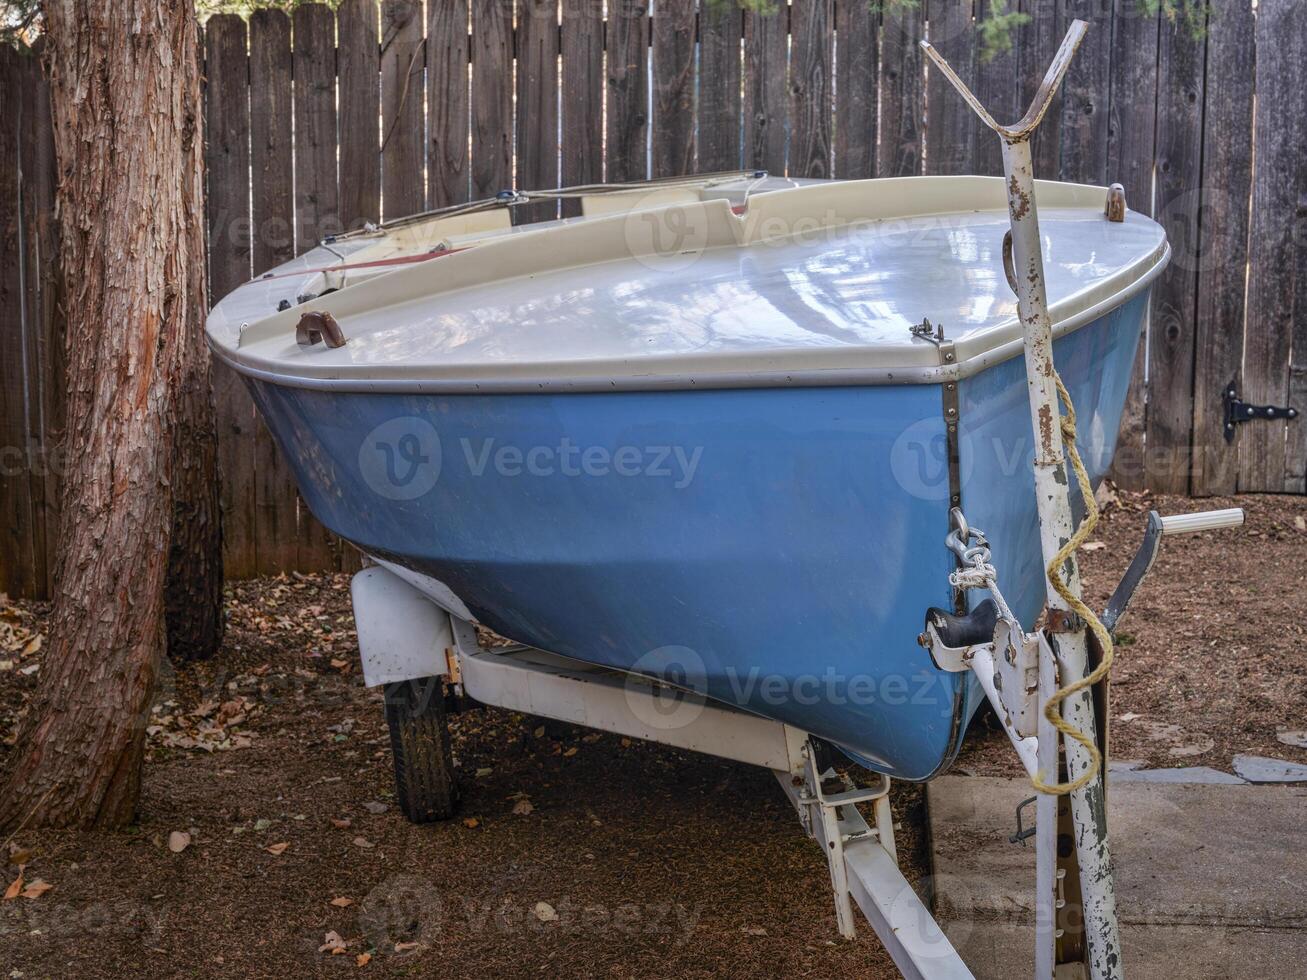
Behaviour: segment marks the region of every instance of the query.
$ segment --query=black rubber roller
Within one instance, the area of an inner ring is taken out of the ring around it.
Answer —
[[[993,638],[999,612],[998,606],[993,599],[986,599],[970,612],[960,616],[935,607],[928,609],[926,616],[926,626],[933,626],[944,646],[958,648],[990,642]]]

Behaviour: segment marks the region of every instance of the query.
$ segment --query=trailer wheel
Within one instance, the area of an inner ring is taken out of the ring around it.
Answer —
[[[454,776],[450,738],[447,725],[443,678],[429,677],[385,685],[385,713],[390,735],[398,803],[408,820],[414,823],[425,823],[447,819],[455,812],[458,802],[458,791]]]

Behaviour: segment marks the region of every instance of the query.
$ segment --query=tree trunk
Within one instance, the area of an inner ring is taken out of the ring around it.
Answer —
[[[203,243],[197,166],[201,121],[195,13],[189,0],[45,0],[45,16],[59,182],[58,199],[67,330],[67,457],[70,464],[63,487],[63,514],[51,638],[37,695],[10,759],[12,766],[0,799],[0,826],[119,826],[133,817],[139,793],[146,720],[164,641],[164,585],[173,516],[174,453],[170,437],[203,306]]]
[[[184,212],[196,222],[189,231],[200,264],[195,268],[187,328],[179,340],[184,346],[179,395],[172,438],[174,465],[172,484],[174,507],[165,594],[166,647],[170,657],[178,662],[208,659],[216,653],[223,639],[223,569],[216,422],[211,382],[209,353],[202,333],[208,306],[204,269],[203,212],[203,142],[196,133],[190,144],[186,169],[194,176],[183,186]],[[199,114],[192,125],[198,126]]]

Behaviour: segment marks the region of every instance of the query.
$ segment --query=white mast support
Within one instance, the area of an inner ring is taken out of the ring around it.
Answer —
[[[1011,127],[998,124],[934,48],[923,40],[922,48],[984,122],[1001,137],[1008,195],[1012,260],[1007,272],[1016,295],[1023,331],[1028,393],[1036,448],[1034,472],[1042,551],[1046,565],[1070,538],[1074,528],[1054,371],[1052,326],[1048,308],[1034,182],[1030,138],[1039,125],[1089,26],[1079,19],[1071,25],[1025,117]],[[1076,837],[1089,972],[1092,980],[1119,980],[1124,976],[1106,826],[1106,801],[1101,777],[1070,795]],[[1088,647],[1085,626],[1049,582],[1047,598],[1062,684],[1087,675]],[[1088,689],[1063,701],[1062,718],[1096,742],[1096,728],[1091,695]],[[1066,739],[1067,776],[1073,780],[1089,767],[1092,758],[1077,741]],[[1047,859],[1039,867],[1037,909],[1057,899],[1047,894]],[[1080,596],[1078,565],[1073,555],[1062,572],[1072,594]],[[1041,949],[1036,952],[1041,971],[1047,964],[1048,929],[1037,930]],[[1048,820],[1040,820],[1037,845],[1049,837]],[[1045,781],[1057,781],[1056,769],[1044,774]],[[1039,812],[1042,817],[1053,810],[1045,804]],[[1051,972],[1040,972],[1038,980],[1049,980]]]

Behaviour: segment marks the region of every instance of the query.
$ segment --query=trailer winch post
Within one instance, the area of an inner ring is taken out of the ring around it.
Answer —
[[[1071,25],[1026,115],[1011,127],[999,124],[927,40],[921,43],[928,56],[985,123],[1002,139],[1011,238],[1004,242],[1005,271],[1016,296],[1023,337],[1029,402],[1036,449],[1034,473],[1042,552],[1045,564],[1052,562],[1074,531],[1066,456],[1064,451],[1036,199],[1030,140],[1042,120],[1089,26],[1079,19]],[[1084,931],[1083,957],[1078,952],[1070,963],[1083,964],[1092,980],[1117,980],[1123,976],[1120,942],[1106,825],[1106,801],[1101,777],[1070,794]],[[1057,967],[1071,965],[1055,950],[1058,913],[1057,870],[1072,873],[1067,861],[1056,856],[1058,797],[1041,793],[1037,811],[1036,977],[1051,980]],[[1040,664],[1041,700],[1057,686],[1053,667],[1064,684],[1088,675],[1089,649],[1086,627],[1050,583],[1047,590],[1052,645],[1058,664]],[[1075,740],[1062,738],[1041,712],[1039,730],[1041,777],[1045,783],[1058,782],[1057,745],[1063,742],[1068,778],[1075,781],[1095,760]],[[1096,725],[1091,692],[1085,689],[1062,702],[1062,719],[1096,742]],[[1079,597],[1081,588],[1075,555],[1069,557],[1062,575],[1072,594]]]

